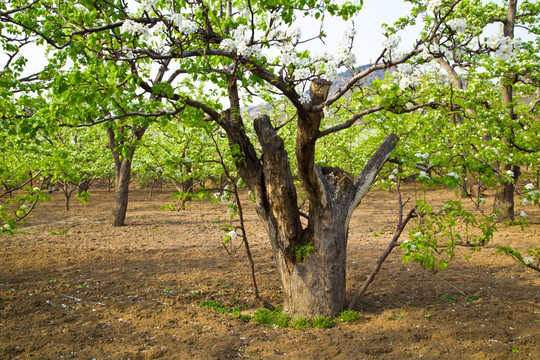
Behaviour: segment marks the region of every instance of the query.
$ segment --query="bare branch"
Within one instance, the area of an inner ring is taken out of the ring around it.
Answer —
[[[368,287],[372,282],[379,271],[382,265],[388,256],[397,245],[397,242],[410,219],[414,217],[416,212],[416,208],[411,208],[404,220],[403,217],[403,205],[400,189],[400,183],[398,183],[397,191],[398,191],[399,210],[400,214],[398,219],[398,223],[396,231],[391,241],[388,245],[387,248],[380,257],[375,266],[363,284],[354,295],[350,301],[348,305],[348,310],[352,310],[358,298],[366,291]]]
[[[40,170],[33,176],[22,184],[1,194],[0,193],[0,198],[13,192],[18,190],[22,188],[35,179],[44,171]]]
[[[403,63],[422,51],[418,49],[419,45],[419,42],[412,51],[406,55],[399,59],[395,61],[386,62],[381,64],[375,64],[354,76],[343,86],[345,87],[339,89],[334,95],[327,99],[325,103],[311,108],[310,111],[320,111],[326,106],[328,106],[340,99],[344,95],[360,80],[364,78],[375,71],[387,69]]]
[[[136,112],[131,112],[118,115],[105,117],[105,118],[88,123],[75,125],[69,124],[60,124],[60,126],[65,127],[77,128],[94,126],[99,124],[113,121],[128,117],[156,117],[168,115],[173,116],[181,112],[185,109],[185,105],[181,107],[171,111],[167,111],[163,110],[156,112],[152,113]]]

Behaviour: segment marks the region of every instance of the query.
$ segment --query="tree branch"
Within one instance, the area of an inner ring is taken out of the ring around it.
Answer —
[[[389,158],[392,152],[397,145],[399,138],[396,134],[390,133],[385,139],[378,149],[368,162],[353,184],[355,193],[354,198],[349,207],[347,214],[349,220],[353,212],[357,207],[371,186],[377,175],[384,164]]]

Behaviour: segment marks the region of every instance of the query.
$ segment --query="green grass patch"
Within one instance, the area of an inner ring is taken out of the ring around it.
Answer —
[[[254,313],[253,320],[254,321],[264,326],[269,327],[285,328],[289,327],[291,321],[291,317],[285,314],[281,314],[282,308],[278,306],[272,311],[263,308],[258,310]]]
[[[324,316],[318,316],[313,318],[312,322],[312,326],[315,328],[320,329],[327,329],[333,327],[335,324],[334,320],[328,317]]]
[[[294,329],[295,330],[299,330],[308,328],[311,326],[311,322],[308,318],[304,317],[301,317],[296,319],[290,323],[290,327]]]
[[[237,317],[241,318],[241,320],[246,321],[246,316],[249,317],[248,322],[251,317],[248,315],[241,315],[241,310],[246,307],[245,306],[245,305],[233,308],[229,308],[218,302],[212,301],[203,301],[199,304],[201,308],[211,308],[215,309],[218,313],[223,314],[230,314]]]
[[[338,317],[337,316],[334,320],[336,323],[351,322],[357,321],[360,317],[360,315],[358,312],[351,310],[343,310]]]

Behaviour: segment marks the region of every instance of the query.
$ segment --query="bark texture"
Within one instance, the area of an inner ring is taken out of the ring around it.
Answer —
[[[140,127],[135,129],[131,129],[131,134],[125,141],[123,134],[128,130],[124,127],[120,127],[118,131],[121,134],[120,141],[117,141],[113,127],[107,129],[109,145],[114,159],[115,167],[115,191],[114,202],[112,212],[112,226],[124,226],[128,205],[129,185],[131,178],[131,169],[133,157],[137,146],[129,144],[135,140],[141,140],[146,130],[146,127]],[[129,152],[121,154],[118,150],[118,145],[126,145],[127,141]]]
[[[499,168],[502,174],[510,170],[514,175],[512,181],[501,181],[497,186],[493,208],[493,212],[502,219],[508,219],[513,221],[515,217],[514,212],[514,199],[515,185],[519,179],[520,171],[520,167],[515,165],[507,164],[500,164]],[[510,119],[515,120],[516,118],[513,105],[513,83],[514,74],[506,74],[505,78],[501,86],[502,102],[507,109]],[[514,32],[517,9],[517,0],[510,0],[508,5],[506,18],[503,24],[503,36],[514,38]]]
[[[295,317],[303,316],[312,317],[321,315],[334,316],[346,307],[346,254],[349,222],[352,214],[369,188],[376,176],[396,145],[398,139],[396,135],[390,134],[359,176],[355,178],[340,168],[315,166],[315,147],[319,134],[319,127],[323,115],[322,111],[315,112],[308,109],[299,109],[296,148],[299,175],[309,199],[308,223],[303,225],[298,205],[297,195],[283,139],[279,137],[268,116],[264,115],[254,120],[254,127],[263,151],[262,159],[257,159],[250,143],[244,141],[241,129],[242,119],[232,111],[226,114],[221,124],[226,130],[230,140],[234,140],[243,149],[244,157],[237,165],[248,185],[256,196],[257,213],[265,223],[283,287],[284,311]],[[325,101],[331,84],[327,81],[319,80],[311,84],[311,106],[317,106]],[[234,85],[231,84],[230,94],[235,94]]]

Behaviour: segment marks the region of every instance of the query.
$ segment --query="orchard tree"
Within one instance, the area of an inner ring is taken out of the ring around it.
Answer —
[[[420,79],[425,71],[443,70],[436,75],[448,79],[442,83],[432,76],[430,83],[431,91],[423,91],[422,96],[439,98],[455,106],[450,118],[457,126],[457,134],[468,136],[466,143],[454,136],[453,145],[465,152],[455,158],[463,162],[464,169],[472,170],[472,174],[458,172],[461,176],[477,177],[484,186],[495,186],[497,190],[493,205],[493,212],[502,220],[507,219],[514,220],[514,204],[515,188],[521,172],[520,165],[535,163],[540,149],[538,134],[539,119],[538,112],[540,77],[537,65],[539,61],[539,17],[540,7],[537,2],[511,0],[502,2],[468,1],[410,1],[415,5],[410,16],[403,18],[393,27],[388,27],[389,38],[396,42],[396,30],[415,23],[420,16],[425,25],[424,37],[434,30],[433,24],[440,23],[432,40],[426,44],[423,54],[426,66],[408,66],[399,70],[396,77],[401,89],[421,88]],[[516,30],[520,30],[521,38],[516,36]]]
[[[65,197],[65,210],[70,211],[70,200],[73,194],[85,204],[90,197],[89,189],[92,182],[106,176],[107,169],[111,167],[111,163],[106,151],[103,134],[98,128],[79,128],[73,129],[63,128],[52,136],[43,138],[40,151],[41,160],[40,167],[47,174],[51,184],[58,185]]]
[[[324,38],[324,33],[304,38],[293,22],[300,16],[321,21],[333,15],[348,19],[360,10],[360,4],[310,0],[290,1],[255,1],[243,3],[228,1],[199,1],[171,2],[145,0],[131,7],[120,1],[60,5],[53,1],[46,8],[31,9],[42,16],[45,21],[28,27],[56,49],[51,60],[63,66],[67,57],[74,64],[62,73],[52,90],[50,107],[38,115],[54,119],[61,111],[68,120],[78,123],[86,117],[88,124],[106,123],[123,118],[137,122],[152,119],[175,122],[171,115],[181,114],[180,119],[216,123],[225,132],[237,171],[253,194],[257,213],[265,224],[282,283],[285,310],[293,316],[336,315],[346,306],[345,277],[346,251],[349,222],[353,213],[398,144],[400,138],[391,129],[400,127],[402,119],[414,129],[434,128],[420,120],[425,113],[447,119],[462,108],[453,102],[453,87],[443,86],[441,93],[428,96],[431,84],[418,88],[396,84],[375,84],[375,91],[365,91],[358,85],[375,71],[401,67],[404,63],[413,69],[427,60],[422,56],[424,49],[439,41],[446,17],[434,17],[420,40],[402,54],[394,53],[391,33],[385,49],[371,66],[357,70],[352,49],[355,32],[347,32],[336,54],[318,54],[300,48],[304,43]],[[351,128],[364,120],[369,124],[382,124],[372,141],[380,141],[361,170],[349,168],[355,175],[344,170],[330,158],[325,165],[318,162],[317,152],[329,136]],[[242,111],[256,95],[282,96],[296,111],[290,123],[295,125],[294,156],[285,150],[291,133],[266,114],[252,120],[242,116]],[[433,164],[426,163],[430,154],[421,153],[413,161],[404,157],[391,158],[398,168],[409,162],[411,167],[424,169],[418,177],[426,178]],[[293,174],[298,177],[309,203],[307,215],[300,210]],[[339,69],[348,69],[353,73],[350,79],[338,89],[331,90],[331,83]],[[429,1],[428,10],[445,5],[450,15],[459,2]],[[404,140],[422,141],[413,132],[402,134]],[[441,147],[440,158],[452,158],[451,150]],[[348,96],[355,105],[339,112]],[[332,123],[323,122],[325,114],[337,114]],[[30,21],[29,12],[27,18],[13,19],[13,23],[24,24]],[[415,0],[418,13],[425,13],[426,6]],[[412,238],[418,243],[428,236],[427,232]],[[456,210],[444,210],[452,215],[461,212],[456,204]],[[397,155],[409,155],[404,145]],[[432,214],[425,205],[420,214]],[[415,255],[410,244],[407,255]],[[446,122],[444,133],[451,132]],[[395,116],[410,113],[408,118]],[[150,76],[158,68],[158,76]],[[407,219],[418,209],[412,209]],[[87,76],[95,78],[85,82]]]
[[[338,56],[314,55],[297,50],[295,46],[301,41],[298,29],[288,29],[299,10],[317,17],[335,15],[347,18],[359,9],[356,5],[338,5],[313,2],[299,2],[291,4],[271,4],[263,2],[224,8],[221,3],[189,4],[172,8],[170,3],[145,3],[134,11],[124,7],[116,16],[122,16],[123,21],[112,24],[102,31],[90,32],[85,39],[85,51],[101,59],[129,64],[135,83],[150,97],[165,98],[177,108],[192,107],[201,119],[217,123],[225,132],[230,145],[237,150],[235,161],[238,172],[254,195],[257,212],[266,225],[283,285],[286,310],[294,316],[335,315],[346,306],[345,267],[348,224],[352,214],[396,145],[398,137],[390,133],[359,175],[353,176],[336,167],[316,166],[315,153],[317,141],[324,136],[350,127],[364,115],[383,110],[379,108],[369,108],[330,128],[320,129],[324,108],[330,106],[346,94],[359,81],[374,71],[398,65],[420,52],[418,46],[398,59],[379,62],[357,74],[340,90],[329,97],[330,79],[341,66],[355,67],[350,51],[355,33],[347,33]],[[308,224],[302,224],[292,173],[282,139],[267,116],[256,117],[253,124],[260,147],[258,151],[248,135],[241,113],[242,92],[277,91],[288,99],[297,112],[296,158],[297,172],[309,200]],[[182,82],[152,82],[141,67],[150,60],[157,64],[167,62],[170,78],[184,74]],[[196,80],[219,87],[198,93],[191,84]],[[113,45],[100,39],[115,39]],[[222,96],[228,100],[224,110]],[[271,56],[273,48],[281,53]],[[92,25],[81,24],[81,30]]]
[[[47,199],[42,190],[45,180],[44,173],[39,167],[40,157],[34,150],[39,146],[39,141],[35,143],[35,136],[38,131],[38,126],[32,119],[33,114],[45,103],[41,95],[43,90],[49,83],[46,71],[31,73],[27,67],[28,60],[23,54],[26,49],[34,47],[40,41],[38,36],[31,31],[25,31],[24,27],[11,23],[12,19],[20,14],[25,15],[31,4],[24,2],[13,4],[9,2],[0,2],[0,9],[0,155],[0,183],[2,187],[0,194],[0,232],[12,233],[19,223],[24,221],[38,202]]]

